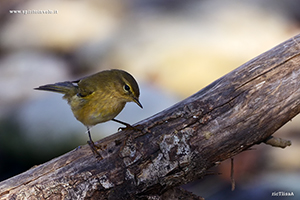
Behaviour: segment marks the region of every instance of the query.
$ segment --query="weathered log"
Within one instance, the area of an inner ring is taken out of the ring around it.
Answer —
[[[210,167],[268,139],[273,133],[300,112],[300,35],[297,36],[283,43],[253,59],[219,79],[190,97],[155,115],[138,123],[141,130],[125,130],[114,134],[95,143],[99,147],[99,151],[103,158],[102,160],[97,159],[90,150],[88,145],[83,146],[50,161],[0,183],[0,199],[89,199],[159,199],[166,198],[166,194],[171,193],[174,187],[198,179],[205,175]]]

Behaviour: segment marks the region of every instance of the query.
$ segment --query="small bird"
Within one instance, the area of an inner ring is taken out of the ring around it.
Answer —
[[[111,120],[122,124],[129,128],[132,126],[116,119],[114,119],[122,110],[127,102],[135,102],[139,107],[143,108],[139,100],[139,96],[140,94],[138,84],[131,74],[125,71],[116,69],[108,70],[102,71],[75,81],[67,81],[44,85],[33,89],[56,92],[64,94],[63,99],[67,100],[76,119],[86,126],[89,138],[88,143],[94,153],[101,157],[99,153],[96,149],[95,145],[91,137],[90,130],[91,127],[97,124]]]

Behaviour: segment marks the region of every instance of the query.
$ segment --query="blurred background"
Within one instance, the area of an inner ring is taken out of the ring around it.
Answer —
[[[0,83],[1,87],[0,104],[0,181],[20,173],[35,165],[41,164],[86,143],[88,139],[85,127],[74,118],[67,102],[62,100],[62,95],[48,92],[34,91],[33,88],[41,85],[79,78],[105,69],[116,68],[124,69],[132,74],[139,83],[141,92],[140,100],[145,109],[141,109],[133,103],[128,103],[117,119],[131,123],[135,123],[160,111],[189,96],[242,64],[299,33],[300,27],[300,1],[296,0],[209,0],[92,0],[80,1],[54,0],[50,1],[30,0],[23,1],[13,0],[0,0]],[[261,144],[235,157],[235,171],[236,189],[233,193],[230,188],[230,161],[223,162],[217,167],[211,169],[213,174],[183,187],[208,200],[223,199],[273,199],[272,192],[293,192],[295,197],[280,197],[280,199],[296,199],[300,192],[300,141],[299,131],[300,118],[296,117],[274,134],[292,141],[292,146],[285,149],[274,148]],[[96,126],[92,130],[92,136],[95,141],[116,132],[120,125],[113,122],[107,122]]]

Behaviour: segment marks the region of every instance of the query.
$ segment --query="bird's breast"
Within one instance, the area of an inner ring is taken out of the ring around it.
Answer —
[[[70,104],[74,115],[76,119],[83,123],[86,126],[92,126],[97,124],[100,123],[108,121],[114,118],[121,112],[127,102],[119,100],[116,98],[83,98],[76,96],[78,97],[74,97]]]

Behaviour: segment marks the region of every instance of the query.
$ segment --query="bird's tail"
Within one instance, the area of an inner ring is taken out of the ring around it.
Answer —
[[[37,87],[38,88],[33,88],[36,90],[40,90],[56,92],[68,95],[69,96],[75,95],[77,92],[77,86],[72,83],[73,82],[67,81],[65,82],[60,82],[53,84],[49,84]]]

